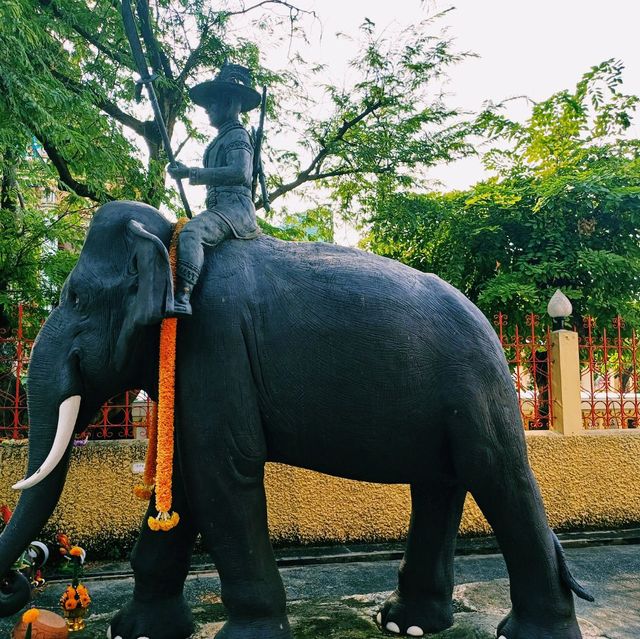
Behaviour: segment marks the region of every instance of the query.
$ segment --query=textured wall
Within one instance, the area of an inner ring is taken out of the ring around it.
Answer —
[[[622,431],[618,432],[595,432],[573,437],[565,437],[550,433],[532,433],[527,436],[530,460],[541,487],[551,523],[555,528],[616,527],[640,523],[640,433]],[[267,469],[267,486],[271,530],[275,541],[282,543],[307,543],[323,541],[368,541],[398,539],[406,533],[410,506],[407,486],[367,484],[339,479],[280,465],[269,465]],[[128,545],[136,535],[146,505],[132,496],[132,488],[139,479],[132,471],[132,463],[144,461],[145,446],[143,442],[127,441],[123,442],[100,442],[75,449],[62,499],[47,527],[47,536],[61,529],[69,534],[74,542],[102,551],[114,544]],[[21,442],[4,442],[0,448],[0,503],[15,504],[16,496],[9,486],[22,477],[26,461],[26,445]],[[489,532],[489,528],[473,502],[469,498],[460,530],[466,534]]]

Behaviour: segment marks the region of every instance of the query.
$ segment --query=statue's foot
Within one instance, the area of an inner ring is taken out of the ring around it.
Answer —
[[[191,305],[189,301],[182,301],[174,300],[173,308],[167,309],[166,316],[170,318],[174,317],[175,318],[187,317],[192,315],[192,309]]]
[[[194,625],[191,611],[182,595],[174,597],[142,602],[134,599],[118,612],[112,621],[107,633],[107,639],[137,639],[141,638],[164,639],[187,639],[194,631]]]
[[[450,627],[453,623],[452,600],[439,602],[423,597],[408,598],[395,591],[389,596],[376,616],[376,622],[383,629],[392,633],[420,637],[427,633],[433,633],[442,631]]]
[[[576,619],[573,616],[560,620],[545,619],[544,616],[534,622],[520,619],[511,611],[500,623],[497,630],[497,637],[504,639],[545,639],[549,638],[558,639],[582,639],[582,635]]]
[[[229,620],[215,637],[215,639],[293,639],[293,638],[287,617],[279,617],[275,618],[266,618],[253,620],[239,621]]]

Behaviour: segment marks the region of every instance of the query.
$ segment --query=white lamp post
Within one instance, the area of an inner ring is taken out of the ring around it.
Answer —
[[[547,308],[548,315],[553,319],[553,331],[563,330],[565,321],[572,313],[572,306],[570,300],[564,295],[560,289],[557,289],[549,301]]]

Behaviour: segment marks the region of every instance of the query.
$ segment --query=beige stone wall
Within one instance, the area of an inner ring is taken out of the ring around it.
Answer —
[[[640,433],[629,431],[602,431],[568,437],[550,433],[529,433],[527,439],[530,460],[541,487],[552,526],[563,529],[590,527],[621,527],[640,523]],[[407,486],[368,484],[334,478],[286,466],[269,464],[266,477],[271,531],[275,541],[282,543],[307,543],[337,541],[374,541],[399,539],[406,534],[410,505]],[[112,544],[126,545],[136,536],[146,505],[132,496],[132,489],[139,479],[131,466],[144,460],[145,442],[125,441],[121,442],[97,442],[74,450],[66,485],[59,505],[49,523],[45,534],[50,537],[57,529],[67,532],[75,543],[102,550]],[[17,496],[9,487],[24,475],[27,445],[21,442],[4,442],[0,447],[0,503],[15,504]],[[491,531],[473,501],[468,499],[461,527],[463,534],[479,534]]]

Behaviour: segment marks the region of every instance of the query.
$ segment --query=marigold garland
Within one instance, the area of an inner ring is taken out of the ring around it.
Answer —
[[[171,512],[172,502],[172,485],[174,438],[175,366],[177,325],[177,318],[165,318],[161,324],[160,337],[159,386],[157,409],[153,411],[149,434],[149,443],[142,485],[135,486],[134,493],[141,498],[150,498],[155,484],[155,507],[158,512],[157,517],[148,517],[148,525],[152,531],[166,531],[175,527],[179,521],[179,513]],[[182,219],[176,223],[171,241],[169,255],[171,268],[175,284],[177,257],[177,244],[179,233],[188,220]]]
[[[41,612],[36,608],[31,608],[23,613],[22,618],[22,622],[26,624],[31,624],[35,622],[38,618]]]
[[[148,501],[151,497],[154,488],[156,469],[157,441],[158,413],[157,403],[153,402],[151,408],[151,413],[147,431],[148,445],[143,476],[143,483],[135,486],[134,491],[135,496],[142,500]]]

